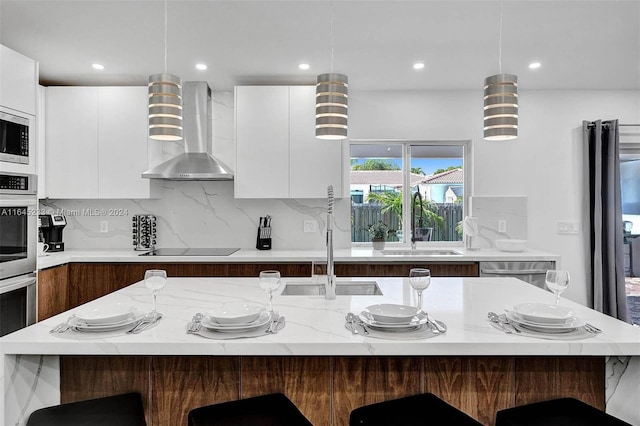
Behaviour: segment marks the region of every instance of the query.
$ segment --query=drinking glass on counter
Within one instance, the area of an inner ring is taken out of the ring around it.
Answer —
[[[411,268],[409,276],[410,285],[416,290],[417,294],[417,303],[418,313],[422,312],[422,293],[425,289],[429,287],[431,278],[431,274],[429,269],[419,268]]]
[[[557,307],[559,303],[560,294],[568,287],[570,279],[569,272],[565,270],[547,270],[545,278],[545,282],[547,286],[556,296],[556,301],[555,303]]]
[[[273,313],[272,301],[273,297],[273,292],[280,288],[281,282],[281,276],[279,271],[273,270],[268,270],[259,272],[259,284],[262,289],[269,295],[269,312]]]
[[[158,291],[164,288],[166,284],[167,278],[167,274],[165,270],[147,270],[144,276],[144,280],[145,286],[149,289],[153,291],[153,313],[157,314],[157,295]]]

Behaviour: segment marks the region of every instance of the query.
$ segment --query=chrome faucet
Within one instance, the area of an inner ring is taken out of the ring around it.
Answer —
[[[325,299],[330,300],[336,299],[336,279],[334,269],[333,246],[333,225],[334,217],[333,213],[334,201],[334,193],[333,186],[329,184],[328,189],[327,229],[326,239],[327,253],[327,281],[325,284]]]
[[[416,206],[415,204],[416,196],[420,201],[419,205],[420,211],[419,224],[419,228],[423,228],[423,211],[424,209],[423,204],[423,200],[422,196],[419,190],[414,193],[412,197],[411,212],[411,246],[412,250],[416,250],[416,242],[418,239],[416,236],[415,210]]]

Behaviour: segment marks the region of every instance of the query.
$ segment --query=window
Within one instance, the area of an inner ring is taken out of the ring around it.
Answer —
[[[351,140],[351,156],[351,203],[352,243],[369,243],[368,227],[374,223],[384,222],[390,230],[387,242],[411,242],[411,209],[406,207],[414,204],[416,237],[425,242],[462,241],[461,223],[466,213],[465,199],[469,196],[471,170],[469,158],[470,141],[355,141]]]

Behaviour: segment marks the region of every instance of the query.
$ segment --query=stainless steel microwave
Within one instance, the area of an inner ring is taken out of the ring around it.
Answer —
[[[0,111],[0,161],[23,164],[30,164],[30,121],[28,117],[18,115],[6,109],[2,108]]]

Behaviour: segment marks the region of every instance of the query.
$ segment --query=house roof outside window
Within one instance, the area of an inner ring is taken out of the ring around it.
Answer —
[[[438,174],[429,176],[423,179],[423,183],[430,184],[463,184],[463,180],[464,176],[462,169],[453,169]]]

